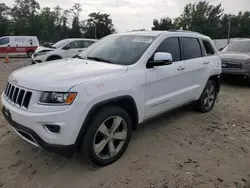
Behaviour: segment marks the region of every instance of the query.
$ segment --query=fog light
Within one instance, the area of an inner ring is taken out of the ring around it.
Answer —
[[[53,134],[59,134],[60,130],[60,126],[59,125],[49,124],[45,124],[43,125],[45,130],[50,133]]]

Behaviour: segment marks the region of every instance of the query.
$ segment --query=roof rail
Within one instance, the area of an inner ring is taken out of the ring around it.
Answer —
[[[201,33],[193,31],[186,30],[176,29],[171,29],[167,31],[172,32],[183,32],[192,33],[201,34]]]

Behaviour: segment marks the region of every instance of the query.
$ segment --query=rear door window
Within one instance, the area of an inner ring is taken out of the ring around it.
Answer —
[[[198,58],[202,57],[202,53],[200,44],[198,39],[196,38],[187,37],[183,37],[182,40],[183,49],[184,59],[186,60]]]

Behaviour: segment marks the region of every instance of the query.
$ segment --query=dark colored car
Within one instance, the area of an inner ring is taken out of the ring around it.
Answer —
[[[222,63],[222,74],[225,75],[234,75],[241,76],[245,78],[250,79],[250,39],[241,39],[228,44],[223,50],[220,54],[221,55]]]

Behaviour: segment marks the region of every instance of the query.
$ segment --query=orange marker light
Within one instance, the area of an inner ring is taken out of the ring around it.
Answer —
[[[68,96],[66,101],[65,104],[72,104],[74,100],[76,97],[77,93],[70,93]]]

